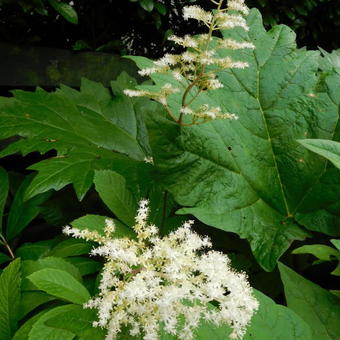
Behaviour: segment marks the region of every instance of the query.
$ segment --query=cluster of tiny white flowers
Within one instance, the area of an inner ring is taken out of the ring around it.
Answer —
[[[147,200],[141,200],[134,229],[136,233],[136,239],[114,238],[115,225],[111,219],[107,220],[103,235],[95,231],[83,230],[68,227],[64,227],[64,234],[97,242],[99,246],[91,251],[91,255],[98,255],[106,258],[99,287],[100,293],[85,304],[85,308],[94,308],[98,310],[98,320],[93,324],[107,329],[106,340],[116,339],[123,328],[128,329],[132,336],[142,336],[144,340],[158,340],[161,324],[165,331],[184,340],[193,339],[193,331],[203,319],[216,325],[227,324],[233,329],[230,338],[238,339],[243,337],[254,312],[258,309],[258,301],[254,298],[245,274],[236,272],[230,266],[230,259],[225,255],[216,251],[203,251],[212,246],[209,238],[200,236],[191,230],[193,221],[186,222],[179,228],[163,238],[159,236],[157,227],[147,223],[149,209]],[[219,307],[209,305],[213,300]]]
[[[225,50],[254,49],[255,47],[252,43],[244,41],[238,41],[231,39],[225,39],[215,38],[214,48],[209,45],[213,40],[212,35],[214,31],[219,30],[231,29],[238,27],[248,31],[248,27],[244,16],[249,14],[249,10],[242,0],[230,0],[225,8],[221,8],[225,0],[210,0],[219,7],[213,12],[209,12],[196,5],[184,7],[183,12],[183,16],[185,20],[194,19],[204,23],[209,29],[209,33],[194,37],[187,35],[180,37],[173,35],[168,39],[188,50],[180,54],[167,54],[158,60],[154,61],[153,66],[140,70],[139,74],[143,76],[148,76],[155,73],[166,73],[171,74],[178,83],[178,87],[173,87],[172,90],[165,93],[160,90],[163,93],[140,90],[125,90],[125,94],[129,96],[146,96],[163,104],[171,117],[175,119],[178,123],[182,123],[182,113],[190,112],[192,119],[192,124],[187,125],[197,124],[211,120],[221,118],[230,118],[235,116],[228,113],[218,112],[218,114],[202,113],[201,108],[194,107],[193,103],[200,93],[209,90],[215,90],[223,87],[222,83],[216,78],[217,73],[228,69],[237,68],[242,69],[248,67],[248,63],[240,61],[234,61],[230,57],[220,58],[216,56],[218,50]],[[181,91],[181,87],[183,92],[182,103],[179,113],[179,117],[170,110],[166,97]]]

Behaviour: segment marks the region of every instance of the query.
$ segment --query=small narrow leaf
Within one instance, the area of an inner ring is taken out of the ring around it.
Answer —
[[[49,294],[76,304],[82,304],[90,299],[90,295],[86,288],[78,281],[71,275],[68,272],[56,269],[48,268],[37,271],[27,277],[28,279],[41,290]]]

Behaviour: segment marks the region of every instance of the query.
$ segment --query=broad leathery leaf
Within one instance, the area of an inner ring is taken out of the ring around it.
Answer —
[[[331,261],[335,259],[337,259],[338,263],[337,267],[330,273],[334,275],[340,276],[340,251],[331,247],[321,244],[314,244],[312,245],[305,245],[301,247],[297,248],[292,251],[292,254],[309,254],[313,255],[322,261]]]
[[[75,338],[73,333],[62,328],[51,327],[46,324],[47,320],[56,316],[61,315],[68,312],[76,311],[78,310],[78,306],[71,304],[67,304],[69,305],[60,306],[52,309],[43,314],[36,320],[32,326],[31,330],[29,332],[28,340],[40,340],[44,339],[53,340],[71,340]]]
[[[1,167],[0,168],[0,232],[2,231],[3,215],[3,213],[7,198],[9,187],[9,180],[7,172]]]
[[[67,272],[59,269],[46,268],[35,272],[27,277],[36,287],[41,290],[49,294],[73,303],[78,304],[82,304],[90,299],[90,295],[86,288],[78,281],[71,275]]]
[[[58,190],[68,184],[74,184],[78,199],[82,199],[91,186],[95,169],[114,169],[115,162],[121,160],[130,160],[127,156],[136,160],[143,160],[145,156],[138,140],[140,136],[136,131],[136,119],[133,115],[134,111],[134,105],[131,100],[126,97],[127,104],[114,105],[117,97],[112,97],[109,91],[100,84],[83,79],[80,92],[64,86],[52,94],[38,88],[35,92],[14,91],[14,98],[0,98],[0,138],[7,138],[15,135],[23,137],[0,152],[0,157],[19,152],[25,154],[37,151],[44,153],[50,150],[57,150],[57,156],[38,163],[31,167],[39,172],[27,190],[26,199],[51,189]],[[133,123],[126,131],[125,126],[119,126],[116,117],[120,114],[125,114],[125,110],[129,110],[129,118]]]
[[[309,137],[325,139],[333,139],[338,117],[338,108],[327,88],[324,92],[318,92],[319,79],[317,75],[319,60],[319,52],[296,49],[294,33],[287,26],[277,26],[266,33],[258,10],[252,10],[248,18],[249,32],[229,31],[223,32],[225,38],[244,39],[253,42],[256,46],[255,51],[225,51],[220,57],[229,56],[249,63],[249,67],[241,70],[231,69],[218,75],[225,88],[203,93],[195,102],[198,106],[206,103],[214,107],[220,106],[223,112],[231,112],[240,116],[238,121],[219,120],[197,126],[182,127],[150,110],[149,119],[150,139],[154,160],[165,185],[178,203],[185,207],[179,213],[192,214],[206,224],[235,233],[249,241],[253,252],[259,263],[268,271],[275,267],[277,260],[293,241],[303,239],[309,234],[297,224],[296,215],[300,213],[299,220],[311,210],[300,208],[314,186],[320,185],[320,180],[332,179],[331,174],[325,175],[327,161],[310,153],[295,140]],[[333,212],[331,222],[325,216],[309,227],[335,235],[340,232]],[[155,86],[140,86],[136,88],[156,91],[166,83],[178,86],[170,74],[151,74]],[[334,181],[326,205],[337,203],[340,190],[340,185]],[[179,112],[182,93],[171,95],[168,102],[172,112]],[[139,68],[151,67],[152,62],[143,57],[132,57]],[[319,201],[313,211],[320,211],[326,207]],[[308,229],[308,224],[302,223]]]
[[[40,291],[23,291],[21,295],[20,310],[19,318],[21,319],[36,308],[41,305],[53,300],[55,300],[55,297]]]
[[[20,310],[19,310],[21,294],[20,292],[21,278],[21,263],[20,259],[16,259],[7,266],[3,271],[0,277],[0,336],[1,340],[11,340],[13,335],[17,328],[17,321],[19,320],[19,316]]]
[[[82,284],[82,278],[78,268],[67,261],[61,258],[55,257],[46,257],[35,261],[29,260],[22,262],[22,272],[23,276],[22,289],[23,291],[36,290],[38,289],[34,285],[27,277],[33,273],[42,269],[49,268],[61,270],[65,271],[74,277],[78,281]]]
[[[134,219],[137,209],[137,205],[135,200],[132,194],[127,187],[125,178],[119,174],[113,171],[107,170],[101,170],[95,172],[94,182],[96,191],[97,191],[100,197],[106,205],[117,217],[119,219],[127,225],[131,227],[136,223]]]
[[[106,225],[105,220],[110,218],[105,216],[97,215],[93,215],[89,214],[79,218],[75,220],[70,223],[72,227],[79,228],[77,229],[84,230],[95,231],[104,236],[105,235],[104,230]],[[112,235],[112,237],[122,238],[123,237],[133,238],[136,236],[133,230],[129,228],[125,225],[118,221],[113,219],[115,226],[115,231]]]
[[[298,140],[298,142],[311,151],[316,153],[324,157],[330,161],[339,169],[340,169],[340,143],[335,141],[318,139],[305,139],[301,140]]]
[[[16,193],[13,201],[10,208],[7,222],[6,227],[6,235],[8,240],[12,239],[20,233],[33,219],[37,217],[40,212],[40,205],[46,201],[50,196],[49,192],[44,193],[36,196],[27,201],[24,201],[25,192],[28,186],[32,180],[33,176],[30,175],[25,177],[25,178],[19,187]]]
[[[312,331],[312,340],[328,339],[335,340],[339,338],[340,330],[340,299],[326,290],[302,277],[291,269],[279,262],[279,268],[284,286],[284,289],[288,307],[294,311],[309,325]]]
[[[72,6],[68,4],[58,0],[48,0],[51,6],[62,16],[69,22],[73,24],[78,24],[78,17],[77,13]]]
[[[69,238],[57,244],[54,248],[49,251],[47,255],[49,256],[60,257],[77,256],[79,255],[88,254],[92,248],[94,243],[88,242],[84,240],[79,239]]]
[[[101,340],[105,339],[106,332],[103,328],[97,327],[93,327],[92,323],[98,319],[97,314],[95,310],[85,309],[81,306],[78,306],[78,309],[75,308],[71,311],[60,314],[48,319],[45,323],[48,326],[56,328],[61,328],[71,332],[75,335],[81,339],[85,340],[89,339],[94,340]]]

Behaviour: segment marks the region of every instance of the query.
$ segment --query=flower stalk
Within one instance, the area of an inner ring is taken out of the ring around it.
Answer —
[[[178,86],[167,83],[157,91],[135,90],[124,90],[125,94],[132,97],[139,96],[145,96],[161,103],[171,118],[179,124],[183,126],[199,124],[216,119],[237,119],[238,117],[234,114],[222,111],[221,107],[211,107],[207,104],[201,105],[195,105],[195,101],[203,92],[220,89],[224,86],[219,80],[217,74],[232,68],[242,69],[249,66],[246,62],[232,60],[230,57],[218,57],[218,51],[223,50],[254,49],[253,43],[213,37],[213,33],[218,30],[232,29],[238,27],[248,30],[245,18],[249,11],[243,0],[230,0],[224,8],[225,0],[211,0],[217,7],[215,11],[211,12],[206,11],[196,5],[184,7],[183,16],[185,20],[194,19],[204,24],[208,29],[208,33],[199,35],[194,37],[189,35],[183,37],[173,36],[168,38],[186,50],[181,54],[167,54],[160,59],[154,62],[152,67],[146,68],[139,71],[142,76],[149,76],[156,73],[163,73],[171,75],[177,82]],[[168,103],[168,97],[179,93],[182,97],[179,112],[173,112]],[[186,116],[191,118],[184,120]],[[210,42],[214,42],[213,47]]]

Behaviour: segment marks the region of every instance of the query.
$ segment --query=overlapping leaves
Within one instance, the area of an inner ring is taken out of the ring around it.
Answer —
[[[134,85],[134,81],[129,76],[122,74],[118,80],[112,83],[112,90],[117,96],[112,96],[110,90],[97,83],[83,79],[80,92],[64,86],[52,94],[38,88],[35,92],[14,91],[14,98],[0,98],[0,139],[15,136],[21,137],[0,153],[0,158],[20,151],[24,155],[36,151],[43,153],[52,150],[56,150],[58,155],[33,165],[29,169],[37,170],[38,174],[27,189],[26,196],[31,197],[39,193],[52,189],[58,190],[72,182],[78,197],[82,199],[92,184],[94,170],[113,168],[116,163],[130,158],[141,161],[144,157],[145,149],[142,138],[145,133],[143,125],[138,113],[135,109],[136,102],[122,95],[120,83]]]
[[[287,26],[276,26],[268,32],[264,30],[259,12],[253,9],[248,18],[249,32],[233,31],[223,32],[225,38],[246,39],[257,45],[255,51],[244,51],[235,58],[249,62],[249,68],[244,70],[231,70],[219,76],[225,88],[213,91],[199,99],[200,104],[208,103],[212,106],[220,106],[223,112],[237,113],[239,121],[217,121],[193,127],[181,127],[160,115],[150,115],[150,141],[153,149],[155,162],[167,187],[180,205],[187,206],[179,211],[194,215],[206,224],[238,234],[249,241],[254,254],[261,265],[268,270],[273,269],[277,260],[294,239],[303,240],[309,234],[303,227],[333,235],[339,234],[338,201],[340,189],[338,171],[324,159],[306,150],[295,140],[304,138],[334,139],[338,118],[339,97],[335,90],[340,83],[339,76],[331,70],[318,75],[320,52],[296,49],[294,33]],[[152,75],[157,90],[167,82],[174,82],[169,75]],[[180,103],[180,93],[169,100],[173,112],[179,111]],[[147,58],[133,58],[141,69],[152,64]],[[234,51],[227,54],[233,56]]]

